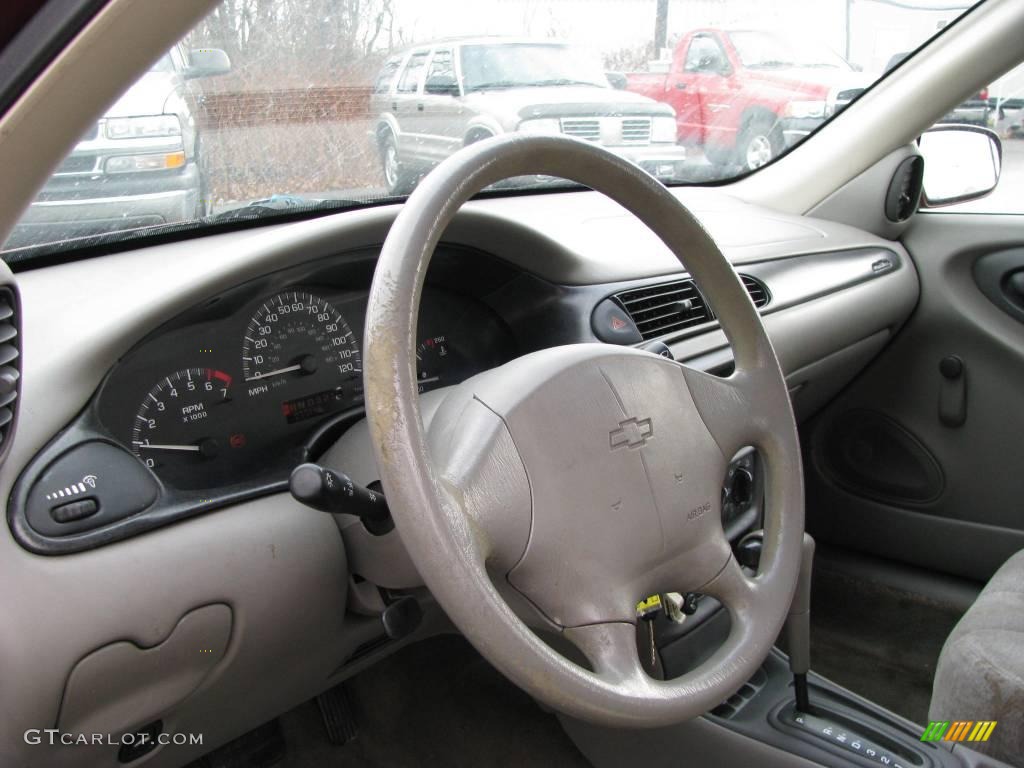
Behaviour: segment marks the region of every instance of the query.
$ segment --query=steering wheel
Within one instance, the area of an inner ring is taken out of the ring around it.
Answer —
[[[442,162],[410,195],[384,243],[369,296],[364,354],[367,415],[383,487],[401,539],[426,585],[457,627],[496,668],[536,699],[577,718],[618,727],[660,727],[703,714],[739,689],[765,659],[787,614],[799,570],[804,520],[801,464],[795,423],[783,374],[760,318],[736,273],[704,228],[666,188],[641,169],[603,149],[576,139],[509,135],[475,143]],[[446,226],[464,202],[486,186],[511,177],[537,174],[565,178],[606,194],[646,223],[687,267],[715,311],[735,356],[735,373],[722,379],[641,350],[589,342],[533,352],[468,380],[449,391],[426,432],[418,409],[415,349],[418,309],[429,260]],[[703,593],[721,600],[731,614],[731,632],[718,650],[695,670],[668,681],[646,675],[636,649],[636,603],[644,597],[669,591]],[[721,524],[721,488],[731,457],[748,444],[759,449],[766,471],[765,537],[758,574],[750,576],[736,563]],[[539,637],[501,595],[510,591],[535,620],[561,635],[585,655],[588,664],[575,663]]]

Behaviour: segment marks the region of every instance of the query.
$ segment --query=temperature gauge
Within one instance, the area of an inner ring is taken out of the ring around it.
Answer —
[[[421,393],[435,388],[457,384],[468,376],[467,363],[463,356],[451,347],[445,335],[436,335],[424,339],[416,348],[418,385]]]

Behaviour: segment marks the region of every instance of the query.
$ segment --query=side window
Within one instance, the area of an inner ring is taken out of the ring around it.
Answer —
[[[398,70],[401,62],[401,58],[393,58],[386,62],[375,82],[374,87],[374,93],[379,94],[384,94],[388,92]]]
[[[720,70],[725,61],[725,57],[720,46],[714,38],[706,35],[702,35],[694,38],[691,42],[687,52],[684,67],[686,72],[716,72]]]
[[[452,54],[451,50],[447,49],[435,51],[426,78],[428,80],[434,77],[443,77],[447,79],[454,79],[455,75]]]
[[[421,74],[426,62],[427,52],[415,53],[409,60],[399,82],[396,90],[400,93],[415,93],[418,89]]]

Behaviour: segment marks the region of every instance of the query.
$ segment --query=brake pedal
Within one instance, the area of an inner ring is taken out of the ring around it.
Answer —
[[[359,733],[354,711],[346,690],[343,684],[340,684],[315,698],[317,703],[328,739],[331,744],[342,746],[354,740]]]

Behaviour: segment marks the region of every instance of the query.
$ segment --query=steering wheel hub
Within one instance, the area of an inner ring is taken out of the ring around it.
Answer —
[[[633,621],[635,601],[672,583],[675,591],[696,591],[725,566],[730,553],[713,512],[728,462],[700,417],[678,364],[648,354],[600,345],[583,345],[535,353],[475,382],[472,395],[501,419],[523,464],[531,489],[530,537],[521,558],[508,574],[509,581],[554,623],[564,627],[610,621]]]

